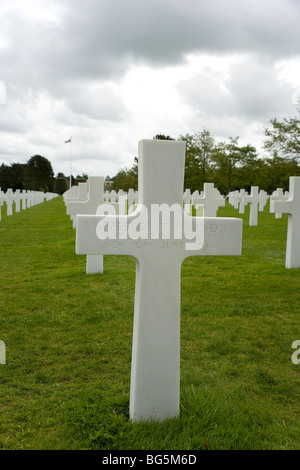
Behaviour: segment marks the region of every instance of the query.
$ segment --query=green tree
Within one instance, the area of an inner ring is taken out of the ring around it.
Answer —
[[[242,184],[239,178],[240,174],[240,169],[246,160],[253,157],[254,148],[250,146],[244,147],[239,147],[238,144],[239,137],[234,138],[230,137],[228,142],[221,142],[216,145],[212,156],[214,171],[214,176],[215,184],[223,194],[227,194],[232,190],[240,187]]]
[[[54,186],[54,192],[61,195],[68,190],[69,186],[69,182],[66,177],[59,177],[55,179]]]
[[[0,187],[4,192],[9,188],[14,189],[12,190],[20,189],[20,190],[24,189],[24,184],[26,164],[14,163],[10,166],[2,164],[0,168]]]
[[[2,191],[7,191],[8,188],[12,188],[12,187],[14,183],[14,179],[13,172],[11,166],[5,165],[3,162],[0,168],[0,187]]]
[[[239,147],[240,159],[237,163],[234,171],[235,177],[235,185],[238,189],[243,188],[250,192],[251,186],[257,185],[257,178],[260,166],[257,153],[256,148],[248,144],[245,146]]]
[[[51,163],[44,157],[39,155],[35,155],[30,158],[27,163],[26,168],[26,173],[25,177],[26,183],[26,189],[36,190],[41,191],[53,191],[54,187],[54,175]]]
[[[133,188],[133,176],[131,170],[129,170],[125,168],[125,169],[120,170],[117,174],[113,179],[114,183],[113,186],[116,191],[118,191],[121,189],[125,191],[127,191],[131,188]]]
[[[131,170],[132,172],[134,182],[134,186],[131,188],[137,190],[138,188],[138,158],[137,156],[134,158],[134,162]]]
[[[272,127],[265,129],[266,140],[264,142],[264,148],[274,154],[275,152],[277,156],[288,159],[296,159],[298,162],[300,158],[300,119],[297,117],[288,117],[280,121],[276,118],[270,120]],[[299,107],[296,111],[300,112]]]
[[[114,182],[113,186],[114,190],[118,191],[121,189],[125,191],[127,191],[130,189],[138,190],[138,159],[136,156],[134,159],[133,167],[129,170],[126,168],[119,171],[116,176],[112,179]]]
[[[186,142],[185,178],[185,182],[184,186],[192,191],[202,189],[204,183],[210,181],[211,173],[211,160],[214,148],[214,139],[208,130],[204,129],[204,130],[193,135],[187,134],[184,136],[180,135],[179,139]]]
[[[158,134],[152,138],[155,140],[176,140],[174,139],[167,135],[167,136],[163,134]]]
[[[260,162],[260,170],[257,174],[257,180],[256,184],[262,189],[264,189],[270,194],[278,188],[282,188],[286,191],[290,190],[289,189],[289,176],[300,176],[300,167],[295,159],[288,160],[282,157],[279,157],[276,152],[272,158],[267,158]]]

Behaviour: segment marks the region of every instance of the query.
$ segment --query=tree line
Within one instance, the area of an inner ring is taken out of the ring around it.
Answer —
[[[48,159],[39,155],[34,155],[25,164],[19,163],[14,163],[9,166],[3,163],[0,167],[0,187],[4,192],[9,188],[14,190],[18,189],[23,190],[30,190],[50,192],[54,192],[54,175],[52,166]]]
[[[69,187],[69,177],[67,177],[62,173],[58,173],[55,178],[51,162],[46,158],[40,155],[33,155],[25,164],[19,163],[14,163],[10,165],[1,164],[0,169],[0,187],[3,192],[10,188],[14,190],[31,190],[47,192],[54,192],[62,195]],[[71,176],[72,185],[78,184],[78,182],[85,181],[89,177],[84,174],[81,176],[79,175],[75,178]]]
[[[282,122],[275,118],[270,121],[271,127],[265,129],[265,139],[263,143],[263,148],[266,153],[263,158],[259,156],[255,147],[250,144],[243,146],[239,144],[239,137],[230,137],[225,141],[217,142],[209,130],[205,129],[194,134],[180,135],[178,139],[160,133],[152,138],[166,140],[180,140],[186,142],[186,151],[184,188],[192,191],[202,190],[204,182],[213,182],[222,194],[227,195],[231,190],[241,189],[250,190],[251,186],[257,186],[270,194],[278,188],[283,188],[286,192],[289,188],[289,176],[300,176],[300,120],[298,117],[284,118]],[[134,164],[130,170],[124,169],[119,171],[113,179],[115,188],[127,190],[130,188],[137,189],[138,182],[137,173],[137,157],[135,157]]]
[[[275,118],[270,121],[271,127],[265,129],[265,138],[263,146],[266,153],[263,158],[259,156],[255,147],[249,144],[242,146],[239,142],[239,137],[230,137],[225,141],[217,142],[209,130],[205,129],[194,134],[181,135],[176,139],[164,134],[157,134],[153,139],[166,140],[178,140],[186,142],[186,153],[184,187],[192,191],[202,190],[204,182],[213,182],[220,192],[225,195],[236,189],[245,189],[249,191],[252,186],[258,186],[270,194],[279,187],[285,190],[289,190],[289,176],[300,176],[300,119],[296,117],[289,117],[280,121]],[[0,165],[0,188],[5,191],[9,188],[13,189],[49,191],[61,194],[69,188],[69,178],[62,173],[58,173],[55,179],[51,163],[44,156],[36,155],[29,159],[26,164],[14,163],[9,166],[4,164]],[[130,188],[138,190],[138,158],[134,157],[132,169],[122,169],[111,179],[108,175],[105,180],[111,180],[113,184],[112,189],[128,191]],[[88,175],[84,174],[82,176],[78,175],[76,179],[72,176],[72,185],[87,179]]]

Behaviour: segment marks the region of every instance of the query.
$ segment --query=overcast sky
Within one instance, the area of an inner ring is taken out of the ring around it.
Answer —
[[[63,143],[72,136],[72,173],[113,177],[121,168],[131,168],[140,139],[152,139],[155,134],[166,134],[177,139],[181,134],[201,132],[205,127],[218,140],[239,136],[241,145],[249,143],[261,149],[264,131],[272,117],[297,116],[297,98],[300,93],[300,0],[62,0],[0,0],[0,163],[26,162],[32,155],[43,155],[51,161],[55,173],[60,172],[70,175],[70,144]]]

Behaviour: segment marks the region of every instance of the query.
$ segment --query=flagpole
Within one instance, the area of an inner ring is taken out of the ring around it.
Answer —
[[[72,185],[72,136],[69,140],[65,141],[65,144],[70,143],[70,172],[69,185],[69,189],[71,189]]]
[[[71,136],[70,143],[70,190],[72,186],[72,138]]]

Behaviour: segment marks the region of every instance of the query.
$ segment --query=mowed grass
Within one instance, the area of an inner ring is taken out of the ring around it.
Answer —
[[[186,259],[182,268],[181,331],[181,377],[180,418],[161,423],[134,424],[129,421],[129,397],[135,277],[135,261],[132,257],[104,256],[104,275],[85,275],[86,257],[75,255],[75,234],[61,197],[7,218],[3,207],[0,225],[0,339],[6,343],[7,365],[0,365],[0,449],[39,449],[176,450],[223,449],[300,449],[300,366],[292,363],[292,342],[300,339],[300,269],[285,270],[285,255],[287,215],[278,220],[266,209],[258,214],[258,227],[248,227],[249,210],[242,216],[228,204],[219,210],[218,216],[243,217],[243,251],[241,257],[197,257]]]

